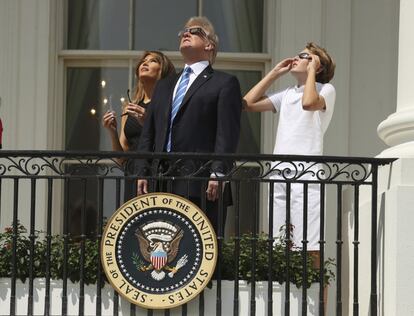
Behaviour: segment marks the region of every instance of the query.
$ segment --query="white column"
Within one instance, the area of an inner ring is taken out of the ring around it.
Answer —
[[[414,83],[413,75],[414,71],[413,53],[414,49],[414,0],[400,0],[399,43],[398,72],[397,105],[396,112],[392,114],[378,126],[378,133],[381,139],[390,147],[382,152],[378,157],[392,157],[401,158],[394,162],[389,170],[381,167],[380,174],[385,173],[385,178],[380,182],[387,185],[383,189],[379,188],[381,199],[381,216],[379,226],[381,228],[382,242],[379,260],[380,305],[381,315],[414,315],[414,301],[410,297],[414,290],[414,272],[412,268],[414,264],[414,246],[410,237],[412,233],[412,223],[414,219],[413,207],[414,199]]]
[[[414,159],[410,158],[402,158],[394,162],[390,170],[386,169],[379,172],[385,172],[388,177],[388,186],[380,199],[381,203],[380,213],[381,215],[379,225],[382,229],[379,237],[382,241],[381,250],[379,254],[379,294],[380,292],[379,304],[382,311],[380,315],[414,315],[414,300],[412,299],[414,274],[413,268],[414,262],[414,245],[411,238],[413,230],[412,225],[414,218],[413,206],[414,202]]]
[[[387,145],[392,146],[380,154],[381,157],[414,157],[414,64],[413,60],[414,44],[414,1],[410,0],[400,0],[399,42],[398,73],[397,104],[396,112],[392,114],[384,121],[379,124],[378,129],[378,133],[380,137]]]

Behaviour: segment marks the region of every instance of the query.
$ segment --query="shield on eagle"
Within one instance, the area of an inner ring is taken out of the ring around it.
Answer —
[[[168,257],[167,252],[166,252],[162,249],[156,249],[155,251],[151,252],[150,259],[151,262],[155,270],[160,270],[164,267],[167,262]]]

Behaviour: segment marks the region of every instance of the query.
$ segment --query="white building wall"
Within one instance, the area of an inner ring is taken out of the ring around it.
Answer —
[[[387,147],[378,137],[376,131],[378,124],[396,109],[398,57],[398,41],[399,1],[381,0],[369,0],[367,1],[352,1],[352,17],[351,26],[352,30],[351,55],[349,66],[351,70],[349,96],[350,100],[349,141],[349,150],[347,154],[351,156],[375,156]],[[334,119],[341,119],[337,115]]]
[[[274,57],[272,64],[301,50],[306,42],[315,41],[326,47],[336,60],[337,68],[333,83],[338,91],[335,113],[325,139],[325,153],[331,155],[358,156],[375,156],[386,147],[376,135],[377,125],[395,110],[397,85],[397,54],[399,1],[383,0],[350,1],[336,0],[270,0],[266,7],[273,11],[268,12],[266,19],[277,19],[269,24],[274,28],[267,30],[269,50]],[[38,0],[0,0],[0,114],[4,125],[3,148],[13,150],[32,149],[61,149],[64,142],[63,103],[64,78],[61,71],[62,63],[57,54],[63,40],[61,10],[55,8],[63,5],[62,1]],[[335,216],[331,211],[335,205],[328,199],[327,212],[327,236],[332,239]],[[265,152],[271,152],[276,126],[266,118],[270,139],[264,141]],[[2,196],[12,196],[12,190],[3,186]],[[1,225],[12,220],[1,215]],[[9,209],[13,206],[2,202],[2,210]],[[277,87],[293,81],[284,78]],[[330,305],[335,300],[334,293],[330,291]],[[19,203],[29,204],[23,197]],[[331,191],[327,196],[336,196]]]
[[[49,111],[49,93],[50,35],[50,0],[33,1],[15,0],[0,0],[0,96],[1,100],[0,115],[4,126],[3,139],[3,150],[44,150],[48,148],[48,135],[55,132],[48,129]],[[12,180],[3,179],[2,184],[2,194],[0,219],[2,227],[12,222],[13,196],[14,192]],[[29,219],[30,201],[30,181],[21,181],[19,186],[18,203],[20,211],[19,215],[22,223],[27,223]],[[45,184],[39,183],[36,190],[38,211],[41,215],[36,218],[37,225],[43,227],[45,203],[41,203],[45,194]]]
[[[4,126],[3,148],[13,150],[47,149],[48,133],[53,132],[47,130],[49,80],[48,76],[49,66],[49,0],[31,1],[16,0],[18,1],[1,0],[0,5],[0,38],[1,46],[0,51],[1,55],[0,64],[0,96],[2,100],[0,111]]]

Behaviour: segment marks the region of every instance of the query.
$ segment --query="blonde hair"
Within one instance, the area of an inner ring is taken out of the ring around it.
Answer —
[[[311,53],[316,55],[319,57],[322,69],[316,76],[316,81],[322,83],[328,83],[334,76],[335,68],[336,66],[334,61],[325,49],[312,42],[308,42],[310,43],[307,43],[306,47],[310,52]]]
[[[216,59],[218,49],[219,39],[216,33],[212,24],[209,20],[209,19],[203,16],[195,16],[193,17],[192,17],[186,22],[185,27],[198,26],[202,28],[205,32],[207,36],[207,40],[208,40],[213,49],[211,50],[210,55],[209,61],[211,65],[215,62],[215,57]]]
[[[137,64],[135,72],[137,82],[134,95],[132,99],[133,103],[137,103],[141,101],[144,97],[144,92],[143,85],[139,77],[139,68],[145,59],[149,55],[153,55],[161,67],[160,71],[158,75],[157,80],[164,78],[167,76],[175,73],[175,69],[172,63],[169,58],[159,51],[144,51],[144,52]]]

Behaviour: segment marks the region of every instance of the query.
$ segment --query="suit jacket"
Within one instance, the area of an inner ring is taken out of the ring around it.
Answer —
[[[172,125],[171,152],[220,153],[232,153],[236,151],[238,143],[240,130],[240,120],[242,105],[242,100],[239,83],[236,77],[223,72],[213,70],[209,65],[195,80],[189,88],[183,100]],[[165,152],[170,125],[171,109],[174,89],[180,76],[179,74],[158,81],[149,107],[138,147],[138,152]],[[179,194],[185,194],[190,186],[190,196],[200,196],[201,186],[192,184],[185,188],[177,182],[173,187],[173,192]],[[226,162],[216,161],[211,164],[211,169],[200,173],[201,176],[207,176],[212,172],[225,173],[229,166]],[[177,174],[182,174],[190,169],[196,168],[197,163],[193,162],[183,162]],[[142,168],[137,173],[144,175]]]

